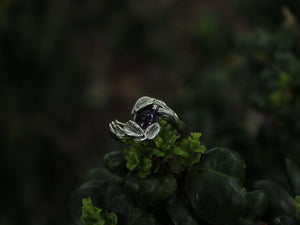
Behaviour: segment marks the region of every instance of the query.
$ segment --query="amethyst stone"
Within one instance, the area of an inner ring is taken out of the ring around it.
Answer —
[[[156,112],[157,111],[151,108],[153,107],[147,107],[142,110],[138,111],[135,116],[135,121],[144,131],[151,125],[158,122],[158,117]]]

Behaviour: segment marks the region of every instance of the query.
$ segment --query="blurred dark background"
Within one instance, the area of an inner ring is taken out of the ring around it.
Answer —
[[[109,137],[107,126],[110,121],[117,118],[121,121],[129,120],[131,107],[139,97],[146,95],[163,100],[175,110],[191,131],[203,132],[202,142],[209,147],[218,146],[228,147],[242,154],[247,163],[249,182],[266,175],[280,173],[282,160],[288,156],[300,163],[299,148],[300,114],[300,64],[299,51],[300,41],[299,18],[300,0],[281,0],[150,0],[88,0],[84,1],[52,0],[0,0],[0,94],[1,164],[1,209],[0,224],[6,225],[23,224],[68,224],[68,204],[71,193],[82,181],[87,171],[101,163],[103,154],[123,147]]]

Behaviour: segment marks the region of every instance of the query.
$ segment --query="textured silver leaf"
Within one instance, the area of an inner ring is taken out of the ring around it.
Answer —
[[[124,129],[124,133],[128,136],[136,138],[143,138],[145,136],[144,132],[140,126],[135,122],[131,120],[130,120],[126,122],[123,129]]]
[[[152,104],[153,104],[153,103],[155,99],[147,96],[142,96],[144,97],[139,98],[136,102],[132,109],[131,114],[133,114],[138,111]]]
[[[145,134],[146,138],[150,140],[153,139],[159,134],[161,126],[160,128],[160,125],[157,123],[152,124],[151,126],[147,127],[146,131],[145,129]]]

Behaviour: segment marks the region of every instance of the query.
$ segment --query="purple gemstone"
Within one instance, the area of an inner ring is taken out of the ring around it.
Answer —
[[[142,110],[137,112],[135,118],[135,122],[145,131],[147,128],[148,127],[154,123],[158,122],[158,118],[155,110],[153,109],[144,109]]]

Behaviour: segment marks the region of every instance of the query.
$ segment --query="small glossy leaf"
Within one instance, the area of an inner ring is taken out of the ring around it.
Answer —
[[[118,221],[118,216],[117,218],[116,214],[112,213],[108,213],[105,217],[105,225],[117,225]]]
[[[226,224],[241,217],[247,210],[249,201],[247,193],[237,178],[235,178],[211,169],[202,168],[198,167],[194,167],[186,176],[184,190],[192,206],[200,218],[202,218],[209,222],[219,224]]]
[[[211,149],[204,154],[203,154],[200,162],[200,166],[206,168],[212,169],[236,178],[240,180],[243,184],[245,177],[246,166],[244,161],[238,153],[225,148],[220,148],[219,147]]]
[[[270,213],[275,217],[279,215],[284,215],[288,216],[295,217],[295,207],[293,203],[293,199],[286,190],[281,187],[281,186],[274,182],[266,180],[261,180],[256,182],[255,181],[254,187],[258,189],[262,189],[268,197],[271,211]]]
[[[135,176],[128,176],[125,181],[124,188],[125,193],[129,196],[138,204],[149,204],[156,201],[161,199],[165,199],[170,196],[176,191],[177,187],[177,183],[175,178],[170,174],[163,175],[153,175],[146,177],[148,178],[141,179]]]
[[[248,192],[248,194],[250,202],[250,206],[249,210],[245,216],[243,217],[251,219],[255,221],[261,218],[266,212],[269,204],[268,199],[265,193],[261,190],[254,190],[256,191]]]
[[[286,159],[286,170],[292,187],[294,192],[295,192],[295,195],[300,195],[300,170],[298,166],[290,159]]]
[[[120,176],[123,176],[127,174],[128,172],[126,165],[125,155],[123,152],[119,151],[115,151],[113,152],[107,153],[104,157],[105,166],[110,172]]]
[[[122,194],[117,196],[114,199],[113,198],[109,207],[109,211],[116,214],[119,219],[119,225],[123,225],[130,224],[130,222],[132,222],[136,220],[141,217],[142,211],[135,207],[131,201],[127,196]]]
[[[100,168],[95,168],[90,170],[85,177],[86,182],[87,181],[96,180],[100,180],[112,183],[118,183],[122,181],[122,178],[111,173],[104,167],[98,167]]]
[[[187,200],[182,197],[176,196],[167,201],[166,208],[166,209],[174,225],[198,225],[198,223],[197,221],[192,214],[192,209],[189,208]]]
[[[115,213],[118,217],[118,225],[156,225],[157,223],[154,216],[150,215],[152,214],[145,213],[134,205],[131,201],[126,195],[122,194],[123,195],[116,196],[111,202],[109,209],[112,213]]]

